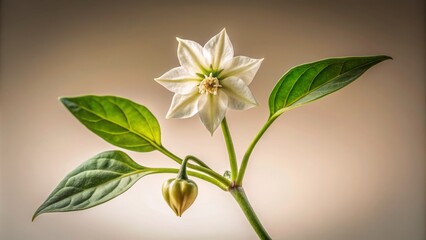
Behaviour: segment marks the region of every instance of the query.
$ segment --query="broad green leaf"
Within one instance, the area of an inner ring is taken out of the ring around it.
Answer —
[[[161,138],[160,127],[156,118],[147,108],[131,101],[127,99],[111,96],[93,96],[85,96],[70,98],[60,98],[61,101],[80,122],[93,132],[104,139],[111,144],[130,150],[141,152],[146,152],[156,150],[161,144]]]
[[[327,59],[294,67],[290,70],[278,81],[271,94],[269,99],[270,117],[277,117],[285,111],[297,107],[325,96],[344,87],[356,79],[371,67],[383,61],[392,58],[387,56],[371,56],[367,57],[358,57],[336,58]]]
[[[43,213],[54,212],[62,212],[82,210],[96,206],[112,199],[129,189],[134,183],[144,176],[155,172],[156,171],[139,165],[123,152],[119,151],[108,151],[97,155],[82,164],[64,178],[49,196],[45,202],[38,208],[33,217],[33,221],[39,215]]]

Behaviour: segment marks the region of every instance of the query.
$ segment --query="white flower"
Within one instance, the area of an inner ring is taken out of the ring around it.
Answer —
[[[166,118],[186,118],[191,117],[198,113],[201,120],[208,130],[213,134],[225,116],[227,108],[239,110],[245,110],[258,105],[257,102],[248,87],[257,71],[263,59],[254,59],[242,56],[234,57],[233,46],[224,28],[221,32],[209,40],[203,47],[194,41],[177,38],[178,44],[177,54],[181,66],[172,69],[155,80],[169,90],[175,93],[169,110],[167,114]]]

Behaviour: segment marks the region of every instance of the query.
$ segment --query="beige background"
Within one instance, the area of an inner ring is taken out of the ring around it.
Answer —
[[[199,181],[199,196],[194,206],[181,218],[177,218],[163,201],[160,190],[162,182],[172,175],[149,176],[137,183],[134,188],[110,202],[96,208],[80,212],[41,215],[34,223],[30,221],[32,214],[63,177],[83,161],[102,151],[116,149],[84,128],[57,100],[58,96],[72,96],[86,94],[112,94],[129,98],[148,106],[160,121],[164,145],[180,156],[193,152],[221,173],[229,167],[220,129],[212,138],[197,117],[186,120],[164,120],[172,94],[152,80],[177,64],[175,36],[196,40],[202,44],[226,26],[237,54],[266,59],[250,87],[262,106],[245,112],[229,111],[228,118],[239,157],[268,115],[267,98],[277,79],[292,66],[334,56],[387,54],[394,58],[375,67],[347,88],[307,106],[293,110],[274,123],[255,150],[247,172],[245,187],[253,206],[274,239],[417,240],[425,239],[425,1],[335,1],[222,2],[218,1],[172,3],[132,1],[2,1],[1,38],[1,186],[0,239],[257,239],[255,234],[231,196],[209,184]],[[132,157],[145,166],[176,166],[157,151],[144,154],[129,152]]]

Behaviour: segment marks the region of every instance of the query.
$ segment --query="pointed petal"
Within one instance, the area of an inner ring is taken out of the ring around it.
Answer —
[[[177,38],[178,43],[178,48],[177,53],[179,61],[182,67],[183,67],[190,73],[194,74],[199,73],[203,73],[205,70],[207,66],[204,59],[201,45],[194,41]]]
[[[225,63],[229,61],[233,58],[234,53],[232,44],[224,28],[220,33],[213,37],[204,45],[203,49],[203,53],[207,63],[214,70],[219,70],[223,69]]]
[[[243,80],[239,78],[235,77],[230,77],[221,81],[222,88],[220,90],[224,92],[228,97],[228,107],[232,109],[241,110],[245,110],[253,107],[258,105],[258,104],[250,90]]]
[[[189,94],[183,95],[179,94],[175,94],[173,98],[172,103],[166,117],[167,119],[172,118],[179,118],[179,119],[192,117],[193,116],[198,112],[198,103],[200,95],[197,91],[193,94]]]
[[[231,76],[235,76],[240,78],[248,85],[250,84],[259,68],[263,60],[264,59],[255,59],[243,56],[237,56],[232,59],[227,65],[228,65],[225,69],[221,74],[221,78],[226,78]]]
[[[155,78],[155,82],[156,81],[170,91],[180,94],[187,94],[196,91],[198,85],[202,79],[195,75],[188,73],[185,68],[181,67],[176,67],[167,72],[158,78]]]
[[[198,103],[199,115],[201,120],[205,126],[210,132],[213,136],[213,133],[221,123],[221,122],[225,116],[226,112],[228,99],[227,95],[219,91],[217,95],[208,94],[206,95],[201,95]]]

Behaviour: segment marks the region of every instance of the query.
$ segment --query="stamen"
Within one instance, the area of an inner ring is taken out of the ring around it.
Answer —
[[[219,80],[215,77],[214,78],[211,72],[209,75],[210,76],[204,75],[204,79],[202,80],[198,86],[199,92],[201,94],[210,94],[217,95],[218,89],[218,88],[223,87],[219,84]]]

